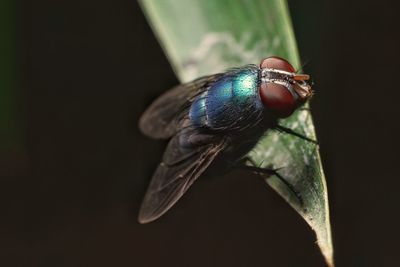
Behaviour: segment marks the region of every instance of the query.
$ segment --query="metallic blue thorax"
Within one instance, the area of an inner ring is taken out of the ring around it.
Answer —
[[[189,114],[191,121],[194,126],[216,130],[223,129],[227,129],[242,128],[249,124],[253,123],[256,118],[260,117],[263,110],[263,106],[259,94],[260,75],[258,66],[251,65],[228,72],[219,78],[202,94],[198,96],[192,103]]]

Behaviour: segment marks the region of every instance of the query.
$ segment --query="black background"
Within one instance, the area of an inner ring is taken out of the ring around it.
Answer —
[[[55,1],[38,0],[16,6],[18,70],[17,103],[17,124],[21,132],[22,146],[1,152],[2,244],[0,249],[2,266],[325,266],[314,240],[314,234],[296,213],[260,179],[240,171],[218,178],[199,181],[173,210],[156,222],[146,225],[137,224],[136,217],[140,203],[152,173],[161,156],[165,143],[149,140],[138,132],[137,121],[142,111],[157,95],[178,82],[136,2],[132,0],[104,1],[85,0]],[[313,112],[329,187],[336,266],[399,266],[399,213],[398,136],[399,66],[398,11],[390,1],[342,1],[289,1],[297,38],[306,72],[314,76],[316,94],[312,102]]]

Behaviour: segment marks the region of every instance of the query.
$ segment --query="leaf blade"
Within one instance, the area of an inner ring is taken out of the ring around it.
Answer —
[[[142,0],[141,4],[157,36],[175,71],[182,82],[186,82],[203,75],[219,72],[228,68],[250,63],[256,63],[266,56],[277,55],[288,59],[297,68],[301,67],[286,0],[255,0],[251,1],[235,0],[206,1],[202,0],[187,1],[183,0]],[[260,166],[267,167],[265,161],[276,167],[286,167],[279,171],[304,198],[304,205],[298,204],[276,177],[267,178],[266,182],[292,206],[307,222],[316,232],[319,246],[329,266],[333,266],[333,251],[330,225],[328,200],[326,183],[317,146],[293,136],[279,134],[274,131],[264,137],[248,156]],[[308,111],[302,110],[279,123],[313,139],[317,139],[311,116]]]

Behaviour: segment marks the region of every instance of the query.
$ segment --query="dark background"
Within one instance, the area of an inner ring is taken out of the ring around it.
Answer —
[[[137,121],[142,111],[157,95],[178,82],[135,1],[131,0],[105,1],[84,0],[54,1],[39,0],[11,5],[11,12],[15,12],[15,75],[13,84],[15,137],[1,141],[9,144],[0,152],[1,198],[1,266],[324,266],[311,230],[288,205],[259,179],[251,175],[238,171],[222,177],[198,182],[182,200],[165,216],[150,225],[139,225],[136,220],[139,206],[152,173],[161,156],[165,143],[149,140],[138,132]],[[337,266],[400,266],[399,251],[399,211],[398,136],[399,66],[398,11],[390,1],[289,1],[296,34],[306,72],[314,76],[316,94],[312,104],[329,189],[335,253]]]

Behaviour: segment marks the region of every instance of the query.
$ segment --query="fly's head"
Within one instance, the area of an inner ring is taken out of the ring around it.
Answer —
[[[259,90],[260,96],[263,104],[277,116],[283,118],[290,116],[296,109],[303,104],[312,96],[313,92],[310,85],[305,81],[310,79],[309,75],[303,74],[298,74],[290,63],[284,59],[275,56],[264,59],[260,64],[261,72],[261,84]]]

